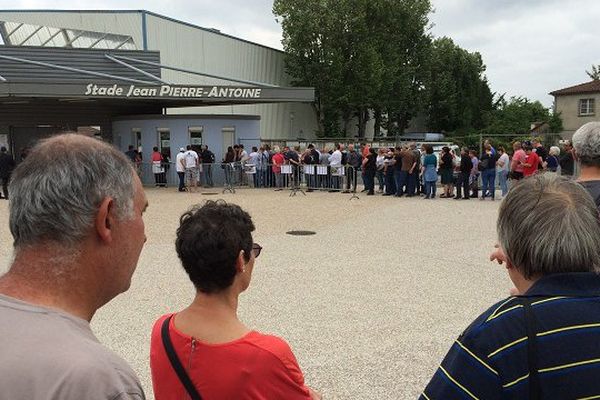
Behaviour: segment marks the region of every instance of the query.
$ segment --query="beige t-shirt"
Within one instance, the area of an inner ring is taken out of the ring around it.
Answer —
[[[0,294],[0,398],[15,400],[79,400],[83,399],[96,400],[145,400],[141,385],[135,374],[125,361],[99,343],[87,321],[62,312],[26,303]]]

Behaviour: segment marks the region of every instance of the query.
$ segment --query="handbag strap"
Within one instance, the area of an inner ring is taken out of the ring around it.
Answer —
[[[174,349],[170,336],[169,329],[169,325],[173,315],[171,315],[163,321],[161,328],[161,336],[163,345],[170,362],[180,381],[186,390],[192,400],[202,400],[201,396],[192,382],[180,361]]]
[[[529,400],[541,400],[540,385],[537,361],[536,321],[531,306],[532,299],[528,298],[524,298],[523,303],[525,315],[525,322],[527,334],[527,353],[529,373],[529,377],[528,381],[529,385]]]

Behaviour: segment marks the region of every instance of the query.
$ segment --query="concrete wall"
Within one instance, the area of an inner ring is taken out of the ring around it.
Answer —
[[[566,138],[571,138],[574,132],[585,123],[593,121],[600,121],[600,93],[586,93],[588,94],[565,95],[555,97],[555,110],[561,113],[561,117],[563,122],[563,129],[562,136]],[[579,100],[584,99],[589,99],[591,98],[595,99],[595,115],[587,116],[579,116]]]
[[[256,117],[232,118],[212,116],[186,116],[176,117],[156,115],[157,116],[140,116],[124,117],[112,122],[113,141],[123,152],[127,151],[128,145],[136,145],[131,132],[135,129],[140,129],[141,133],[144,162],[148,161],[153,147],[159,145],[158,133],[159,129],[169,129],[170,135],[171,160],[174,161],[180,147],[185,147],[190,144],[189,133],[189,127],[203,127],[202,140],[215,155],[216,161],[220,162],[225,152],[222,132],[223,128],[235,128],[234,143],[243,143],[246,149],[259,145],[260,141],[260,127],[261,121]]]

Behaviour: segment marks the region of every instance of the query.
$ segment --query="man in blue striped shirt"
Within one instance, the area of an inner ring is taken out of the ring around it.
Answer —
[[[598,212],[589,194],[578,184],[553,174],[539,174],[521,181],[509,193],[500,207],[497,228],[500,248],[497,254],[500,263],[504,264],[518,294],[493,306],[481,315],[459,336],[422,394],[420,399],[600,399],[600,264],[600,228]]]

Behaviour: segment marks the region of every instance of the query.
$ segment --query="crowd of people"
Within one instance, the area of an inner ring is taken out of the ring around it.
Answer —
[[[126,362],[100,344],[88,325],[98,310],[129,287],[146,239],[143,213],[149,205],[140,180],[128,157],[108,144],[81,135],[65,134],[42,140],[12,173],[9,223],[15,253],[8,272],[0,277],[0,385],[3,397],[17,400],[146,399],[141,383]],[[421,399],[474,398],[488,399],[595,398],[600,393],[598,332],[600,314],[600,123],[589,123],[573,135],[573,157],[581,167],[578,181],[551,171],[557,151],[550,151],[544,160],[541,144],[517,146],[511,162],[523,168],[510,170],[518,182],[507,194],[499,209],[497,225],[498,244],[489,259],[503,265],[514,286],[510,296],[486,310],[458,337],[422,394]],[[320,399],[321,395],[305,384],[301,368],[285,340],[252,330],[237,315],[239,295],[251,286],[253,268],[263,248],[251,238],[255,227],[249,214],[236,205],[209,201],[182,214],[176,234],[175,250],[197,294],[185,309],[158,317],[152,331],[150,365],[156,400],[246,398],[285,399]],[[393,180],[408,187],[416,181],[417,155],[411,148],[394,150],[402,162]],[[432,148],[426,147],[421,167],[427,184],[426,195],[433,196],[439,165],[453,162],[449,156],[434,162]],[[370,180],[377,174],[375,150],[369,149],[364,166]],[[478,164],[490,159],[499,163],[503,155],[487,143]],[[472,173],[461,158],[461,183]],[[331,156],[334,163],[341,161],[339,146]],[[551,172],[536,173],[540,164]],[[64,151],[69,157],[54,157]],[[451,189],[443,187],[447,198]]]

